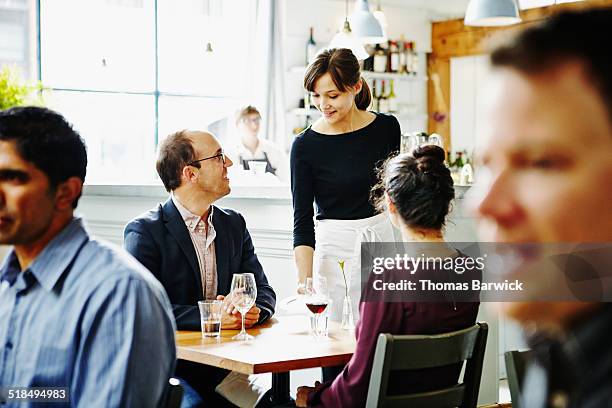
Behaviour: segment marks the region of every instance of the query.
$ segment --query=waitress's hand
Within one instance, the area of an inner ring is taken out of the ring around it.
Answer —
[[[304,295],[305,293],[305,283],[303,282],[299,282],[297,286],[297,290],[296,290],[298,295]]]

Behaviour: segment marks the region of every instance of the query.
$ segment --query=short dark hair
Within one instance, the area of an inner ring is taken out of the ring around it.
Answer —
[[[359,63],[357,59],[350,49],[342,48],[334,48],[325,50],[319,53],[315,59],[307,68],[304,79],[304,87],[308,92],[313,92],[316,81],[325,74],[329,73],[333,82],[339,91],[346,92],[347,87],[351,87],[356,86],[361,80],[362,86],[362,90],[355,98],[355,104],[359,110],[366,110],[369,106],[371,102],[371,92],[367,83],[361,76]]]
[[[165,187],[166,191],[170,192],[181,186],[181,174],[184,167],[195,160],[195,151],[187,130],[181,130],[170,135],[160,144],[156,165],[156,170]],[[193,166],[200,168],[200,163],[194,163]]]
[[[547,19],[543,23],[523,30],[509,42],[495,49],[491,55],[492,66],[512,68],[527,74],[538,74],[548,71],[573,60],[583,63],[595,89],[599,92],[608,110],[609,115],[612,120],[612,54],[602,41],[606,38],[612,38],[612,8],[593,8],[582,10],[561,12]]]
[[[86,177],[87,157],[86,145],[79,134],[61,114],[43,107],[26,106],[0,111],[0,140],[14,142],[17,150],[23,159],[33,164],[47,176],[51,189],[55,190],[59,184],[73,177],[78,177],[83,183]],[[77,207],[80,195],[72,203],[73,208]]]
[[[415,149],[412,154],[406,153],[397,155],[388,159],[381,167],[378,172],[378,183],[374,188],[371,196],[374,204],[379,211],[385,211],[385,204],[384,193],[386,192],[395,206],[400,216],[407,226],[412,228],[441,230],[444,226],[446,218],[450,210],[451,203],[455,196],[452,177],[449,168],[444,164],[445,154],[444,149],[434,145],[427,145]]]

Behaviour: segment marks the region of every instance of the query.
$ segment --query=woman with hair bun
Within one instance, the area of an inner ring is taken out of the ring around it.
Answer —
[[[391,301],[383,295],[366,290],[360,304],[361,316],[356,329],[357,347],[351,359],[340,375],[334,380],[311,387],[298,387],[296,403],[297,407],[335,407],[339,406],[354,407],[365,406],[377,340],[380,333],[401,334],[437,334],[459,330],[472,326],[476,320],[479,304],[471,298],[467,301],[455,301],[452,294],[435,302],[395,299]],[[440,257],[465,257],[460,252],[444,244],[443,229],[454,195],[453,181],[449,170],[444,163],[444,150],[437,146],[429,145],[417,149],[411,154],[402,154],[387,160],[379,174],[379,181],[372,195],[378,209],[385,212],[401,233],[404,242],[415,242],[425,248],[425,243],[441,243],[431,245]],[[388,393],[424,392],[456,384],[461,370],[461,364],[441,368],[395,372],[388,383]],[[416,274],[430,275],[449,272],[430,269],[417,270]],[[477,272],[469,276],[463,275],[467,279],[477,278]]]
[[[392,227],[385,216],[377,213],[369,198],[370,191],[376,180],[376,163],[386,160],[390,154],[399,150],[401,133],[399,123],[394,116],[367,111],[371,101],[370,89],[361,76],[358,61],[349,49],[329,49],[320,53],[307,69],[304,80],[304,88],[311,93],[313,104],[323,116],[294,140],[291,152],[291,179],[294,213],[294,255],[298,273],[298,292],[308,276],[319,275],[326,278],[333,303],[332,320],[340,320],[345,290],[345,283],[337,260],[345,260],[354,312],[356,314],[360,291],[359,271],[355,260],[361,234],[365,229],[373,232],[382,240],[390,241],[394,239]],[[313,202],[316,206],[316,229],[315,227]]]

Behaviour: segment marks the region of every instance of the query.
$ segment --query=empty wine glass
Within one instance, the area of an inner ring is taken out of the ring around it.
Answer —
[[[318,279],[308,278],[307,277],[305,291],[305,304],[311,314],[311,329],[315,337],[325,336],[326,331],[322,324],[321,318],[328,318],[325,314],[327,308],[329,304],[329,299],[327,287],[327,280],[323,277],[319,277]]]
[[[245,331],[245,315],[255,303],[257,296],[257,291],[256,282],[253,273],[245,273],[243,274],[234,274],[232,278],[231,293],[231,303],[237,308],[241,314],[242,320],[242,328],[240,333],[231,338],[235,340],[249,340],[254,338]]]

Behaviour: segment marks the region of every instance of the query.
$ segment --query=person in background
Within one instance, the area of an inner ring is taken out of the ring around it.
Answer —
[[[361,316],[356,329],[357,346],[352,358],[339,376],[333,381],[311,387],[299,387],[297,394],[296,405],[302,407],[354,407],[365,406],[377,340],[380,333],[401,334],[435,334],[455,331],[472,326],[475,322],[479,306],[479,302],[456,302],[452,301],[420,302],[405,300],[387,301],[382,294],[365,293],[360,305]],[[445,153],[439,146],[428,145],[415,150],[413,154],[403,154],[390,159],[381,170],[376,200],[378,209],[384,211],[401,233],[404,242],[423,243],[423,250],[440,258],[464,256],[456,250],[444,244],[443,230],[454,194],[453,181],[449,169],[444,165]],[[390,380],[390,392],[423,392],[456,384],[461,370],[461,364],[434,370],[414,370],[395,375]],[[415,271],[430,277],[437,271],[431,270]],[[401,281],[399,274],[393,281]]]
[[[400,149],[400,125],[394,116],[367,111],[371,101],[370,89],[361,76],[358,60],[349,49],[330,49],[319,53],[307,70],[304,80],[304,88],[312,94],[312,103],[323,115],[294,140],[291,152],[291,181],[294,215],[293,241],[295,262],[298,270],[298,291],[303,287],[306,278],[315,275],[326,277],[333,302],[332,317],[335,321],[340,319],[345,290],[345,284],[337,262],[339,258],[345,260],[350,278],[350,291],[355,314],[359,303],[360,285],[360,273],[357,263],[361,232],[367,230],[374,231],[382,241],[393,241],[393,230],[385,214],[378,214],[369,200],[370,190],[376,182],[376,165]],[[313,203],[316,204],[316,234],[315,227]]]
[[[123,250],[89,237],[82,220],[73,214],[81,195],[86,173],[87,157],[85,143],[61,115],[45,108],[21,107],[0,112],[0,245],[14,245],[0,270],[0,384],[4,387],[67,387],[65,403],[56,406],[102,406],[109,407],[132,406],[162,406],[169,379],[174,371],[176,354],[171,306],[162,287],[150,273]],[[9,407],[33,406],[39,404],[12,399],[7,401]]]
[[[279,147],[270,141],[259,137],[262,118],[260,113],[254,106],[248,105],[239,109],[236,114],[236,127],[238,140],[232,151],[227,154],[235,158],[244,170],[250,170],[249,161],[256,161],[266,163],[266,172],[276,175],[283,182],[289,181],[289,167],[286,153]]]
[[[612,38],[612,8],[558,13],[541,24],[524,30],[510,42],[496,49],[491,57],[495,82],[490,114],[491,124],[490,134],[482,153],[483,192],[472,199],[479,218],[479,232],[482,240],[509,243],[605,243],[609,248],[612,236],[612,54],[601,42],[601,38]],[[526,332],[535,357],[528,366],[523,388],[523,407],[608,407],[612,399],[612,344],[609,336],[612,325],[612,308],[610,303],[584,302],[530,302],[503,303],[505,313],[529,328]]]
[[[209,133],[183,130],[170,135],[160,145],[156,166],[157,171],[170,197],[162,204],[129,222],[124,231],[124,247],[137,259],[161,282],[170,297],[178,330],[200,330],[200,314],[197,302],[204,299],[223,299],[230,291],[233,274],[253,273],[257,284],[257,302],[245,316],[245,326],[249,327],[267,320],[274,314],[276,296],[255,253],[254,247],[243,216],[234,210],[218,207],[213,203],[231,192],[226,169],[234,164],[224,153],[215,137]],[[213,406],[224,406],[229,403],[215,392],[215,388],[227,375],[229,371],[180,360],[177,366],[177,375],[198,391],[204,402]],[[239,329],[243,320],[237,309],[228,304],[228,310],[222,314],[222,329]]]

